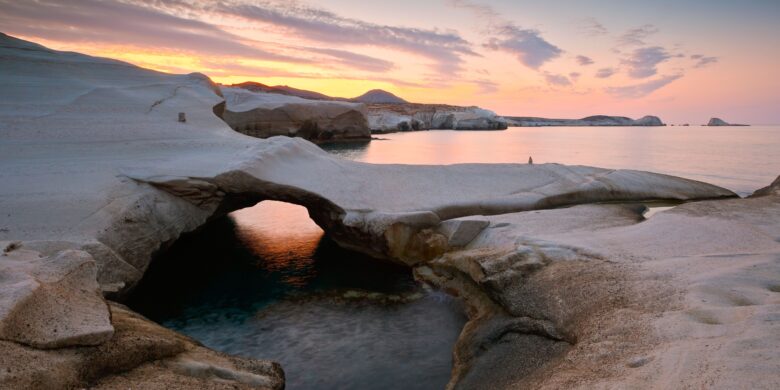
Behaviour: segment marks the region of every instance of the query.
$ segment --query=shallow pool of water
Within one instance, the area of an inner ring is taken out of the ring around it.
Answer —
[[[279,361],[287,373],[287,389],[442,389],[450,378],[452,349],[466,319],[459,302],[445,294],[427,289],[415,282],[409,270],[342,249],[326,238],[302,207],[276,202],[263,202],[257,206],[234,213],[230,217],[214,222],[198,233],[182,238],[165,255],[154,263],[129,303],[131,307],[155,321],[194,338],[211,348],[231,354]]]

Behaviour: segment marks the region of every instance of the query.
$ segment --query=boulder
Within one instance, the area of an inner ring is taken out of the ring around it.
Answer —
[[[112,338],[114,330],[111,324],[108,308],[102,297],[100,288],[97,282],[97,270],[94,260],[87,252],[75,250],[66,250],[44,258],[37,252],[24,249],[10,249],[0,257],[0,339],[17,342],[44,349],[91,345],[98,345]]]
[[[780,175],[768,186],[757,190],[749,197],[756,197],[767,196],[771,195],[780,194]]]

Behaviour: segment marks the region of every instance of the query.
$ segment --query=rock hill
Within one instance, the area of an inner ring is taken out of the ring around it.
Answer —
[[[748,126],[750,125],[742,124],[734,124],[728,123],[723,120],[719,118],[711,118],[707,124],[706,126]]]
[[[369,91],[362,95],[351,99],[353,101],[365,103],[378,104],[401,104],[408,103],[407,101],[389,92],[382,90],[378,89],[374,89]]]
[[[578,119],[556,119],[533,117],[515,117],[507,116],[506,118],[510,126],[531,127],[554,126],[666,126],[657,116],[645,116],[636,120],[627,117],[617,116],[596,115]]]

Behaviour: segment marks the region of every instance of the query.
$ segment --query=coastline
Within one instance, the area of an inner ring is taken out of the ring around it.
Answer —
[[[44,115],[18,116],[14,106],[28,104],[22,99],[4,107],[3,117],[16,119],[1,126],[0,160],[5,184],[0,193],[5,218],[0,233],[4,279],[0,323],[4,370],[0,384],[10,387],[57,387],[190,386],[283,388],[283,371],[273,362],[226,356],[154,324],[116,303],[140,280],[153,258],[178,238],[208,223],[211,219],[266,199],[305,205],[314,221],[340,245],[412,267],[419,278],[465,300],[470,318],[456,347],[451,389],[479,382],[504,387],[678,386],[715,383],[727,388],[748,381],[757,387],[778,382],[776,363],[760,361],[749,353],[757,348],[768,357],[780,349],[772,319],[776,314],[776,286],[780,200],[778,185],[760,191],[761,197],[740,200],[731,191],[705,183],[646,172],[548,164],[463,164],[452,166],[373,165],[336,159],[305,140],[278,137],[262,140],[235,133],[212,112],[222,101],[208,78],[201,75],[167,75],[83,56],[78,74],[86,79],[69,86],[67,99],[58,96],[42,102]],[[50,68],[70,64],[55,52],[37,48],[5,49],[16,61],[4,78],[29,69],[37,70],[42,84],[51,83]],[[595,204],[651,200],[691,201],[645,221],[637,207]],[[112,79],[109,89],[87,78],[91,73]],[[677,364],[685,354],[694,354],[699,360]],[[50,310],[62,305],[59,297],[67,297],[65,313]],[[187,112],[187,124],[176,123],[177,113]],[[8,99],[24,95],[23,90],[8,90]],[[511,371],[496,362],[522,365]],[[769,276],[752,277],[756,266]],[[746,367],[762,375],[741,375]],[[50,326],[61,322],[76,325],[60,328]],[[26,57],[31,51],[45,59]]]

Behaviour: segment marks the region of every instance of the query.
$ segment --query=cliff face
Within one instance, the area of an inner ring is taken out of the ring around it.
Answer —
[[[365,106],[361,104],[344,102],[313,100],[273,93],[254,92],[241,88],[222,88],[227,103],[221,117],[233,129],[244,134],[260,138],[266,138],[278,135],[298,137],[317,142],[344,140],[368,140],[370,137]]]
[[[533,117],[505,117],[511,126],[529,127],[552,126],[664,126],[664,123],[657,116],[645,116],[636,120],[627,117],[617,116],[596,115],[578,119],[556,119]]]
[[[369,126],[372,132],[380,133],[408,131],[442,129],[459,130],[502,130],[507,128],[507,123],[505,119],[488,110],[477,107],[464,107],[434,104],[418,104],[409,103],[405,104],[368,104],[368,116]]]

